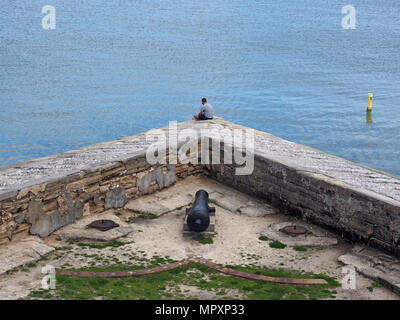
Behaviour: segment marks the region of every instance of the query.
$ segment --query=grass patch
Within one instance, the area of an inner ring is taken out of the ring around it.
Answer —
[[[379,280],[380,279],[376,279],[367,289],[371,292],[374,292],[372,291],[376,288],[378,288],[382,287],[382,285]]]
[[[78,246],[85,248],[102,249],[112,247],[110,248],[115,248],[123,246],[134,242],[123,242],[116,240],[112,240],[112,241],[102,244],[89,243],[85,243],[81,242],[77,243]]]
[[[300,246],[296,246],[293,248],[295,251],[298,251],[302,252],[307,251],[307,248]]]
[[[151,259],[139,258],[132,259],[139,263],[135,265],[131,265],[122,263],[116,259],[110,259],[116,264],[110,266],[104,267],[94,266],[84,267],[76,269],[77,268],[71,268],[67,270],[79,271],[102,272],[113,272],[122,271],[137,270],[147,268],[153,268],[162,265],[175,262],[176,261],[171,259],[155,256]]]
[[[270,243],[269,242],[269,246],[272,248],[279,249],[283,249],[287,246],[279,241],[274,241]]]
[[[270,239],[266,236],[263,236],[263,235],[258,238],[258,239],[262,241],[267,241]]]
[[[184,208],[189,207],[187,206],[191,205],[191,202],[190,204],[184,205],[176,208],[175,210],[182,210]]]
[[[71,250],[71,247],[64,246],[66,247],[55,247],[55,250],[58,251]],[[71,241],[67,242],[70,244],[74,242],[69,242]]]
[[[204,244],[213,244],[213,239],[210,237],[205,237],[201,235],[201,236],[198,237],[197,240],[199,243]]]
[[[32,262],[25,265],[25,266],[29,268],[33,268],[37,266],[37,264]]]
[[[57,275],[56,290],[39,290],[31,292],[27,299],[62,299],[87,300],[101,298],[106,300],[149,299],[153,300],[164,299],[196,299],[200,297],[190,295],[186,289],[180,289],[180,284],[210,292],[220,299],[228,299],[237,298],[236,293],[230,296],[228,292],[238,292],[241,299],[273,300],[312,299],[321,299],[333,297],[335,288],[340,286],[334,279],[324,275],[286,271],[282,269],[276,270],[270,270],[254,267],[230,266],[235,269],[258,274],[280,277],[313,278],[324,278],[329,284],[313,286],[299,286],[271,283],[260,280],[251,280],[223,275],[198,263],[193,262],[185,266],[161,273],[135,278],[114,279],[81,277],[82,278]],[[119,271],[123,266],[102,268],[101,271]],[[157,264],[167,259],[161,257],[157,257],[149,263]],[[129,266],[130,271],[134,268],[142,268],[142,266]],[[100,271],[100,269],[93,267],[89,270]]]
[[[157,219],[158,217],[158,216],[151,214],[142,214],[138,215],[138,218],[143,219]]]

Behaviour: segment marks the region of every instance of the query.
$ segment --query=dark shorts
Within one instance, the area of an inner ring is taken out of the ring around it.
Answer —
[[[200,115],[199,114],[198,120],[210,120],[213,118],[208,118],[204,116],[204,114]]]

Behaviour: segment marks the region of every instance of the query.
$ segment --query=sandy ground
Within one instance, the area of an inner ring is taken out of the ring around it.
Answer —
[[[68,247],[64,250],[57,250],[49,256],[47,261],[38,261],[36,266],[23,270],[17,270],[9,274],[0,276],[0,299],[15,299],[25,297],[32,289],[39,289],[43,275],[41,271],[42,266],[48,264],[58,267],[77,267],[104,264],[104,259],[121,263],[129,260],[130,254],[150,258],[157,255],[163,257],[168,256],[172,259],[179,260],[191,255],[201,256],[217,263],[236,265],[247,265],[251,264],[268,268],[281,268],[293,270],[327,274],[334,277],[340,282],[343,276],[342,271],[342,265],[337,261],[338,257],[351,249],[352,245],[339,239],[339,245],[322,248],[310,248],[304,252],[295,251],[291,246],[283,249],[276,249],[269,247],[268,242],[259,240],[259,236],[269,225],[290,220],[290,217],[279,214],[267,214],[261,217],[248,216],[236,213],[216,205],[216,233],[213,239],[213,244],[201,244],[194,239],[183,235],[183,224],[185,208],[180,208],[160,216],[156,219],[134,219],[130,225],[134,231],[120,240],[129,243],[123,247],[98,249],[83,248],[60,240],[57,235],[53,235],[43,241],[48,245],[55,247]],[[356,282],[356,290],[337,289],[336,299],[399,299],[399,297],[385,288],[375,288],[372,293],[367,289],[373,281],[357,273]],[[210,180],[204,181],[205,177],[178,183],[173,187],[168,189],[168,195],[174,194],[179,195],[183,190],[190,193],[200,185],[204,185],[223,194],[230,193],[228,188]],[[122,221],[126,221],[132,218],[132,212],[127,210],[118,210],[118,218]],[[204,293],[199,296],[213,300],[212,294]],[[102,255],[102,261],[97,260],[91,255]],[[193,295],[193,288],[183,288]],[[114,214],[115,210],[107,212]],[[255,200],[248,197],[249,201]]]

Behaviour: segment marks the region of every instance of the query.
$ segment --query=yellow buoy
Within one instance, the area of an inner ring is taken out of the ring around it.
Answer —
[[[368,96],[368,102],[367,111],[372,111],[372,105],[373,97],[373,93],[369,93]]]
[[[367,124],[371,124],[373,122],[372,119],[372,112],[368,110],[367,109],[366,116],[366,122]]]

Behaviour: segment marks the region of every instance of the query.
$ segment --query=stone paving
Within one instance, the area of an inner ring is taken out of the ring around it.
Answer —
[[[390,288],[394,292],[400,295],[400,260],[374,249],[359,245],[357,245],[347,253],[339,257],[338,260],[345,265],[349,265],[354,267],[356,271],[371,279],[378,279],[384,285]]]
[[[334,245],[338,244],[337,236],[334,235],[323,229],[311,224],[299,221],[294,222],[284,222],[270,225],[266,230],[261,233],[262,236],[265,236],[272,240],[280,242],[288,246],[315,247],[322,247]],[[305,227],[310,233],[303,235],[292,236],[284,233],[279,230],[284,229],[282,228],[293,225]]]
[[[1,275],[18,267],[31,263],[35,262],[42,257],[56,250],[52,247],[47,245],[41,240],[35,237],[29,237],[21,241],[15,242],[8,245],[0,247],[0,275]]]
[[[73,240],[82,240],[98,242],[107,242],[118,239],[129,234],[129,233],[133,232],[133,227],[129,225],[120,220],[118,216],[110,212],[106,212],[104,213],[95,215],[91,215],[78,220],[74,223],[63,228],[55,232],[55,236],[56,235],[64,239]],[[119,226],[109,230],[105,232],[91,228],[87,227],[90,223],[96,220],[103,220],[111,220],[118,224]]]
[[[236,214],[250,216],[263,216],[271,214],[276,214],[278,210],[265,203],[258,200],[210,179],[191,176],[186,178],[184,184],[178,184],[154,194],[145,196],[129,201],[124,208],[138,214],[150,214],[158,216],[162,215],[182,207],[187,206],[193,201],[196,192],[200,189],[206,189],[209,194],[210,202],[218,205]]]

